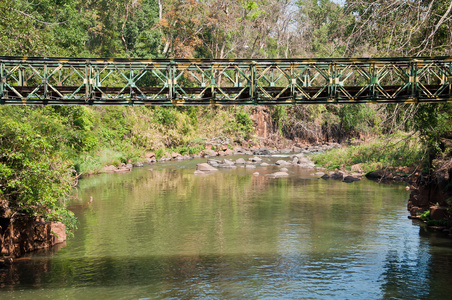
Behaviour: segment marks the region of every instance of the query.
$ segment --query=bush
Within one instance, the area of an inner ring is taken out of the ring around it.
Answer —
[[[252,121],[248,113],[243,111],[239,111],[235,113],[235,118],[230,120],[228,123],[228,127],[226,131],[228,134],[233,135],[235,140],[239,142],[250,139],[254,130]]]
[[[73,213],[65,209],[63,202],[70,192],[75,180],[72,174],[71,162],[62,157],[58,144],[53,143],[52,139],[44,136],[28,122],[21,122],[11,119],[7,114],[0,116],[0,198],[7,200],[13,212],[36,216],[42,216],[46,219],[64,221],[69,228],[75,224]]]
[[[313,160],[317,163],[329,169],[334,169],[343,166],[350,166],[356,164],[362,164],[363,171],[369,172],[388,167],[397,167],[418,165],[422,158],[424,152],[418,137],[408,134],[395,134],[393,135],[374,139],[374,140],[357,145],[334,149],[323,153],[313,155]]]

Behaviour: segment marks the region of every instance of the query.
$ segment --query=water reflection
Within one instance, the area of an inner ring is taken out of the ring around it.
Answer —
[[[437,243],[419,233],[419,228],[406,218],[406,200],[408,195],[402,186],[387,186],[365,181],[350,184],[315,179],[298,169],[290,169],[291,178],[271,179],[264,176],[252,176],[252,172],[269,173],[274,171],[273,167],[250,170],[242,169],[221,171],[206,177],[193,176],[195,161],[161,167],[154,166],[152,171],[142,169],[126,175],[120,174],[98,176],[81,181],[78,196],[81,200],[72,204],[80,220],[79,229],[60,252],[33,257],[31,261],[18,265],[2,279],[1,297],[44,298],[51,294],[53,298],[106,298],[124,299],[139,298],[165,299],[212,298],[216,299],[231,298],[337,298],[341,299],[360,298],[425,298],[450,294],[452,287],[444,284],[452,274],[452,246],[439,237]],[[93,204],[85,204],[93,196]]]

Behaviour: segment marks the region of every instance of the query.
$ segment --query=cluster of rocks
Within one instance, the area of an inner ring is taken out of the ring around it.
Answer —
[[[213,150],[211,145],[198,154],[190,155],[184,155],[174,152],[170,154],[166,154],[157,161],[155,153],[150,152],[145,155],[143,162],[139,162],[134,165],[130,163],[117,166],[110,165],[104,168],[104,172],[117,173],[121,173],[130,172],[133,167],[141,167],[145,164],[152,164],[158,162],[186,160],[196,158],[207,158],[207,162],[198,165],[194,175],[206,175],[221,169],[234,169],[238,167],[242,167],[248,169],[254,169],[258,166],[263,167],[269,166],[268,162],[263,162],[262,157],[268,157],[283,153],[296,153],[287,160],[281,159],[276,161],[274,165],[281,167],[280,171],[264,175],[271,178],[279,178],[289,176],[288,169],[284,167],[295,166],[306,169],[316,170],[315,175],[324,179],[330,179],[340,180],[348,183],[360,180],[363,175],[362,171],[358,168],[352,169],[353,173],[349,174],[343,171],[324,173],[325,169],[316,167],[314,163],[304,155],[313,153],[325,151],[342,146],[336,143],[327,143],[329,144],[303,146],[295,145],[290,148],[278,149],[236,147],[232,149],[226,144],[220,145],[216,145],[216,150]],[[247,160],[241,158],[234,160],[224,158],[221,160],[214,157],[230,156],[228,155],[247,155],[252,156]],[[257,171],[253,175],[260,175]]]
[[[254,176],[264,175],[270,178],[281,178],[289,176],[288,167],[296,167],[306,169],[319,171],[314,174],[324,179],[330,178],[343,181],[349,183],[360,180],[363,175],[362,173],[354,173],[350,175],[342,171],[335,172],[331,172],[328,174],[321,172],[324,168],[315,167],[315,164],[307,157],[302,152],[291,156],[286,160],[282,159],[278,160],[272,165],[280,167],[279,171],[268,174],[260,174],[258,171],[253,173]],[[257,167],[266,167],[271,165],[264,161],[261,157],[255,156],[246,159],[242,158],[234,160],[226,159],[221,160],[209,158],[206,163],[197,164],[197,168],[194,174],[197,175],[206,175],[217,171],[220,169],[235,169],[238,167],[242,167],[248,169],[254,169]],[[259,155],[263,155],[270,157],[267,151],[258,150]]]
[[[133,165],[131,164],[126,164],[122,163],[118,166],[110,165],[104,167],[104,171],[108,173],[125,173],[129,172],[133,169]],[[141,164],[140,162],[140,166],[143,166],[142,162]]]
[[[361,179],[364,175],[360,173],[355,173],[349,174],[343,171],[339,171],[335,172],[331,172],[328,174],[324,174],[320,177],[323,179],[332,179],[341,181],[347,183],[351,183],[356,181],[360,181]]]
[[[244,158],[239,158],[234,161],[229,159],[218,160],[216,159],[208,159],[206,163],[202,163],[197,165],[197,170],[195,171],[195,175],[202,175],[206,173],[214,172],[218,170],[218,168],[234,169],[238,167],[242,167],[248,169],[254,169],[258,166],[262,167],[266,167],[270,165],[269,163],[263,161],[262,157],[254,156],[247,159],[246,161]],[[307,168],[314,168],[314,163],[304,156],[302,153],[291,156],[292,160],[288,161],[284,160],[280,160],[276,161],[275,165],[281,167],[280,171],[272,174],[267,174],[267,176],[275,178],[284,177],[290,175],[286,172],[289,170],[283,166],[295,165],[300,167]],[[266,153],[263,155],[268,155],[266,151],[264,152],[261,150],[257,153]],[[259,173],[254,173],[254,175],[259,175]]]
[[[185,155],[176,152],[166,153],[161,158],[157,160],[155,153],[151,152],[145,154],[142,161],[134,164],[130,162],[126,164],[122,162],[119,166],[109,165],[103,168],[105,173],[123,173],[130,172],[135,167],[142,167],[146,164],[152,164],[158,162],[175,161],[179,161],[197,158],[202,158],[221,157],[234,155],[267,156],[284,153],[297,153],[306,154],[322,152],[335,148],[341,147],[341,145],[337,143],[327,143],[325,144],[311,145],[305,146],[299,145],[295,145],[291,147],[282,149],[271,149],[256,147],[252,147],[248,148],[239,146],[233,148],[228,144],[218,144],[214,145],[210,144],[206,144],[206,149],[197,154]],[[307,167],[308,160],[306,159],[301,163],[303,167]],[[309,166],[314,167],[312,161]],[[218,163],[219,165],[224,163]],[[251,168],[253,167],[247,166],[245,166]]]

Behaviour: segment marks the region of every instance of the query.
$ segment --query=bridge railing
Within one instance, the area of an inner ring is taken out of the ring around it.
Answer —
[[[452,101],[452,57],[410,58],[312,59],[265,60],[212,60],[192,59],[152,60],[101,59],[0,57],[0,104],[103,105],[224,105],[357,103],[434,102]]]

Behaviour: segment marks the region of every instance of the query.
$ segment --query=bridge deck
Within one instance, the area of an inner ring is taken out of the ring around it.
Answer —
[[[412,58],[309,59],[271,60],[203,60],[199,59],[149,60],[52,58],[0,57],[0,104],[7,105],[21,104],[42,105],[235,105],[258,105],[349,103],[447,102],[452,102],[452,57]]]

